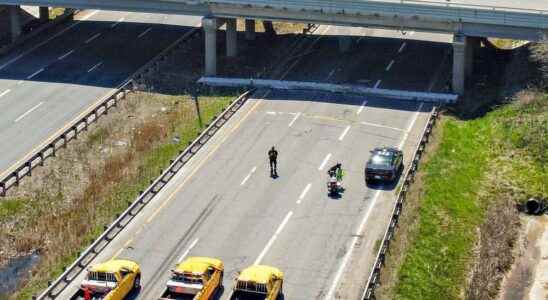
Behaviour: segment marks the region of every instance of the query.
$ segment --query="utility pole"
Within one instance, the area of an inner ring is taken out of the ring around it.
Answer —
[[[191,96],[191,97],[195,104],[197,116],[198,116],[198,120],[200,128],[203,128],[203,123],[202,119],[199,105],[198,92],[199,91],[198,88],[194,88],[196,89],[192,89]]]

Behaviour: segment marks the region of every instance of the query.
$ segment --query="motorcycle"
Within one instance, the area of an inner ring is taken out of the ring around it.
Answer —
[[[329,172],[328,175],[329,175],[329,179],[327,183],[328,194],[331,196],[333,196],[338,195],[341,190],[342,186],[340,181],[338,181],[335,172]]]

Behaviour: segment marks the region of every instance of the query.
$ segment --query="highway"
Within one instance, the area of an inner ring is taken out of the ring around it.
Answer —
[[[225,264],[224,292],[219,298],[229,299],[234,277],[240,269],[256,263],[273,265],[283,270],[286,276],[284,287],[285,299],[314,299],[331,298],[352,299],[360,294],[359,285],[364,285],[375,256],[374,244],[384,233],[394,201],[394,186],[365,186],[363,174],[365,163],[372,148],[384,145],[404,149],[406,166],[432,108],[431,104],[368,97],[312,92],[276,92],[258,91],[189,162],[150,203],[91,263],[116,258],[129,258],[141,264],[143,289],[132,298],[153,299],[159,297],[174,265],[189,255],[210,256],[222,259]],[[375,69],[368,74],[372,78],[384,78],[381,82],[374,80],[364,83],[380,87],[385,83],[393,85],[410,78],[397,76],[385,63],[402,55],[422,57],[425,53],[418,49],[402,45],[413,41],[390,40],[385,52],[377,52]],[[348,64],[335,65],[343,71],[331,72],[327,69],[305,69],[314,64],[315,57],[306,57],[294,67],[288,78],[308,75],[332,82],[346,80]],[[326,190],[327,168],[340,161],[346,173],[342,198],[329,198]],[[422,90],[433,89],[433,78],[438,77],[445,49],[441,48],[428,66],[430,71],[418,74]],[[269,177],[266,152],[273,145],[279,150],[278,178]],[[61,294],[60,299],[69,298],[78,288],[84,272]],[[333,34],[334,27],[321,26],[316,33]],[[367,37],[357,52],[367,53]],[[340,61],[351,63],[352,52]],[[416,53],[404,53],[410,49],[417,49]]]
[[[62,28],[61,33],[36,45],[32,45],[0,60],[0,160],[0,178],[2,178],[40,145],[44,145],[72,120],[82,115],[87,110],[139,68],[185,33],[190,28],[199,25],[201,18],[181,15],[166,15],[101,11],[86,11],[80,19]]]

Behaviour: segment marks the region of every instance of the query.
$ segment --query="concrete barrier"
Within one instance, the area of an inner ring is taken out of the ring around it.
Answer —
[[[270,89],[293,90],[304,90],[321,91],[337,93],[359,94],[404,100],[443,103],[453,103],[457,101],[459,95],[453,94],[408,91],[400,90],[382,89],[367,87],[360,85],[323,83],[313,82],[291,81],[260,79],[228,78],[216,77],[203,77],[198,80],[198,83],[212,86],[229,87],[272,88]]]

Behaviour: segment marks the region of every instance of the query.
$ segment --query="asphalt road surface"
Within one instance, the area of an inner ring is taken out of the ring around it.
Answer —
[[[198,26],[201,21],[199,17],[99,11],[87,11],[81,18],[66,27],[64,32],[49,40],[40,46],[29,47],[0,60],[0,179],[28,156],[28,154],[54,136],[67,124],[124,81],[127,77],[176,40],[192,27]]]
[[[141,265],[143,289],[132,298],[153,299],[159,297],[174,266],[188,256],[209,256],[222,259],[225,264],[224,291],[219,298],[230,298],[234,277],[238,271],[252,264],[266,264],[278,267],[285,273],[285,299],[357,298],[367,278],[376,253],[375,242],[383,236],[394,203],[395,185],[367,186],[364,181],[364,165],[374,147],[386,145],[404,149],[406,167],[432,108],[430,104],[360,96],[339,95],[315,92],[268,92],[260,91],[216,134],[137,217],[93,262],[100,262],[113,258],[133,259]],[[396,85],[398,81],[408,79],[390,71],[385,64],[410,48],[400,46],[410,41],[393,40],[392,51],[374,53],[378,59],[374,70],[369,75],[371,79],[384,78],[381,82],[373,79],[367,83],[379,87],[385,82]],[[330,72],[332,65],[309,69],[307,65],[319,65],[314,57],[304,57],[288,77],[310,76],[336,82],[345,78],[349,64],[337,65],[341,72]],[[343,183],[345,190],[341,197],[329,198],[326,186],[327,168],[340,161],[346,173]],[[429,72],[419,75],[423,89],[434,86],[431,78],[437,78],[445,49],[439,49],[440,53],[429,65]],[[278,178],[270,177],[267,152],[272,145],[279,149]],[[84,275],[84,271],[62,294],[63,298],[73,295]],[[319,32],[327,35],[334,28],[321,26]],[[417,53],[409,53],[408,57],[426,55],[419,47]]]

